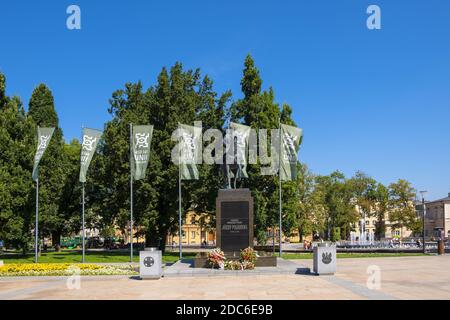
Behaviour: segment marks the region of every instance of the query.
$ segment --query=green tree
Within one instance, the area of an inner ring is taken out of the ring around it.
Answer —
[[[391,183],[389,186],[389,195],[390,199],[389,203],[390,211],[389,218],[394,228],[400,228],[401,233],[400,237],[403,238],[403,226],[415,232],[420,232],[420,219],[417,217],[414,204],[416,194],[416,190],[412,187],[411,183],[400,178],[396,183]]]
[[[34,129],[33,122],[26,115],[20,99],[16,97],[10,98],[6,96],[6,81],[4,75],[0,73],[0,151],[0,195],[0,239],[4,240],[6,245],[21,248],[25,254],[29,245],[32,241],[31,230],[34,224],[33,215],[34,194],[32,188],[32,182],[31,175],[34,151]]]
[[[387,216],[389,209],[389,190],[382,183],[378,183],[376,187],[375,196],[376,201],[376,205],[374,209],[376,218],[377,218],[377,222],[375,230],[375,235],[377,240],[381,240],[385,234],[386,230],[385,220]]]
[[[317,224],[320,220],[321,206],[320,206],[318,194],[315,189],[315,176],[311,173],[306,164],[298,164],[297,186],[298,194],[298,207],[296,213],[296,226],[298,230],[300,241],[302,241],[304,236],[309,234],[313,234],[314,229],[317,229]]]
[[[64,171],[65,156],[63,135],[55,108],[53,95],[49,88],[44,84],[40,84],[34,90],[30,99],[29,104],[28,114],[33,120],[36,125],[42,127],[55,127],[55,130],[45,155],[41,160],[39,174],[39,192],[40,196],[39,201],[39,219],[41,236],[47,236],[51,235],[53,245],[58,251],[60,243],[60,238],[67,226],[67,221],[70,216],[65,212],[60,209],[61,199],[68,172]]]
[[[61,218],[64,219],[65,223],[59,226],[59,234],[66,236],[78,232],[81,228],[81,208],[80,204],[81,194],[81,186],[79,182],[80,159],[81,145],[77,139],[73,139],[69,144],[66,143],[63,148],[64,156],[63,162],[60,164],[63,168],[64,174],[61,178],[64,182],[60,197],[59,199],[58,208]]]
[[[111,107],[109,111],[113,116],[112,120],[106,124],[103,143],[100,149],[101,156],[95,161],[93,178],[101,182],[96,188],[96,194],[101,194],[99,209],[102,215],[102,221],[107,224],[114,223],[125,229],[129,219],[129,123],[154,125],[153,139],[151,145],[152,152],[146,178],[135,182],[134,192],[135,204],[134,210],[136,223],[139,227],[141,235],[145,235],[146,245],[157,246],[164,250],[167,234],[175,233],[178,228],[178,167],[171,161],[171,152],[175,144],[171,139],[172,134],[178,127],[178,122],[193,125],[195,121],[201,120],[204,129],[223,126],[225,108],[231,93],[227,92],[218,97],[212,88],[212,82],[206,75],[202,80],[199,70],[183,70],[181,63],[176,63],[168,72],[164,67],[158,76],[157,83],[144,92],[141,83],[125,84],[125,89],[114,92],[110,101]],[[223,183],[218,166],[199,165],[200,181],[184,181],[182,185],[183,201],[183,214],[189,209],[199,213],[214,212],[214,203],[217,191]]]
[[[376,189],[377,185],[375,180],[359,170],[348,182],[352,192],[354,196],[353,198],[356,205],[360,214],[360,218],[362,230],[363,232],[365,229],[366,219],[374,215],[374,211],[376,207]]]
[[[346,180],[344,175],[340,171],[336,171],[327,176],[319,176],[316,178],[317,190],[321,196],[320,202],[323,203],[326,217],[325,226],[327,227],[323,231],[323,236],[327,239],[338,240],[337,236],[346,238],[350,235],[351,227],[358,219],[358,215],[353,202],[354,195],[352,189],[351,183]],[[340,230],[338,234],[334,228],[339,228]]]
[[[244,64],[243,77],[241,81],[241,91],[245,94],[243,98],[233,103],[230,109],[230,117],[232,121],[239,122],[258,130],[262,128],[270,130],[278,128],[280,116],[282,122],[291,125],[296,125],[291,118],[291,109],[288,105],[284,105],[281,109],[275,101],[274,92],[272,88],[262,91],[262,80],[252,58],[249,54],[245,60]],[[252,192],[255,202],[254,210],[255,220],[255,233],[258,243],[262,244],[266,242],[266,234],[267,228],[278,226],[278,206],[273,205],[278,202],[278,180],[277,176],[264,176],[260,174],[261,163],[249,165],[247,170],[249,178],[241,181],[241,187],[248,187]],[[283,182],[282,190],[283,198],[283,206],[282,210],[283,218],[283,231],[287,233],[294,224],[298,199],[294,181],[290,182]]]
[[[6,96],[6,76],[5,78],[4,74],[0,73],[0,108],[4,108],[6,105],[8,101],[8,100]]]

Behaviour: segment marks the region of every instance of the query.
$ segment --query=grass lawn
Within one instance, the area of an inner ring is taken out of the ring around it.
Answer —
[[[86,263],[125,263],[129,262],[129,252],[123,251],[86,251]],[[43,252],[39,258],[40,263],[81,263],[81,251],[77,250],[64,250],[60,252]],[[337,258],[363,258],[417,256],[424,255],[421,253],[338,253]],[[20,253],[9,253],[0,255],[0,260],[3,260],[5,264],[14,263],[34,263],[34,254],[30,253],[25,256]],[[312,253],[284,253],[282,258],[289,259],[312,259],[313,257]],[[163,256],[163,263],[167,263],[176,262],[179,258],[178,252],[165,252]],[[187,252],[183,253],[183,258],[191,258],[195,257],[196,253],[188,253]],[[133,257],[133,262],[139,262],[139,255],[137,251]]]
[[[415,256],[420,256],[425,255],[422,253],[337,253],[337,258],[369,258],[390,257],[394,257]],[[286,253],[281,256],[285,259],[311,259],[313,258],[313,254],[311,253]]]
[[[87,251],[85,258],[86,263],[124,263],[129,262],[129,252],[123,251]],[[82,258],[81,255],[81,251],[77,250],[64,250],[60,252],[43,252],[39,258],[39,263],[80,263]],[[0,259],[6,264],[11,263],[34,263],[34,254],[23,255],[18,253],[13,254],[9,253],[0,255]],[[179,254],[176,252],[166,252],[163,256],[163,263],[176,262],[179,258]],[[196,253],[183,253],[183,258],[193,258]],[[136,252],[133,257],[133,262],[139,262],[139,254]]]

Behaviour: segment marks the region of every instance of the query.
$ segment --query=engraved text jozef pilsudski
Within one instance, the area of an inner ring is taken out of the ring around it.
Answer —
[[[226,252],[236,252],[249,246],[249,201],[223,201],[221,204],[221,246],[222,250]]]

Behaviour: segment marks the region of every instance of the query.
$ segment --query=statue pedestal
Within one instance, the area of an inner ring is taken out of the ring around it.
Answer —
[[[254,228],[254,203],[249,189],[220,189],[216,201],[216,246],[224,252],[227,260],[240,260],[240,250],[250,247],[253,248]],[[257,252],[256,267],[267,267],[271,266],[275,267],[277,264],[277,258],[271,253]],[[193,268],[200,268],[211,267],[208,262],[208,253],[200,252],[194,259]]]
[[[253,199],[249,189],[220,189],[216,201],[216,245],[229,256],[239,256],[241,250],[249,247],[253,247],[254,228],[253,219]]]

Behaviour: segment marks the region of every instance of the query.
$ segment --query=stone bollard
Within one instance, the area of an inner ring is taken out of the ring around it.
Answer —
[[[324,274],[334,274],[336,271],[336,247],[334,244],[324,243],[319,243],[314,247],[313,256],[313,272],[319,275]]]
[[[140,251],[140,256],[139,271],[141,279],[160,279],[162,275],[162,252],[156,248],[145,248],[144,251]]]

